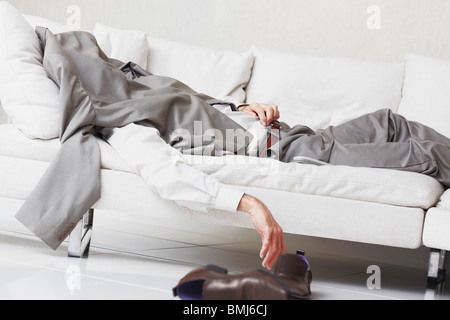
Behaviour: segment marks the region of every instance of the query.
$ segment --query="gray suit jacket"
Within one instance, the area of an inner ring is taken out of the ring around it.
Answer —
[[[48,29],[36,28],[44,51],[43,63],[48,75],[60,88],[60,139],[62,146],[58,154],[34,190],[15,217],[55,250],[70,233],[82,217],[100,197],[100,152],[96,137],[101,135],[105,128],[121,127],[131,123],[137,123],[158,129],[163,139],[175,148],[183,148],[183,152],[189,152],[189,146],[171,133],[180,128],[189,131],[193,136],[200,135],[211,127],[223,132],[227,129],[244,129],[217,110],[211,107],[212,104],[224,103],[195,92],[187,86],[174,79],[152,75],[132,63],[124,63],[107,57],[101,50],[92,34],[85,32],[71,32],[54,35]],[[240,145],[227,143],[219,148],[237,153],[248,145]],[[203,132],[194,132],[194,121],[202,121]],[[192,139],[197,145],[191,145],[191,151],[198,146],[198,139]],[[211,139],[204,142],[203,146],[211,145]]]

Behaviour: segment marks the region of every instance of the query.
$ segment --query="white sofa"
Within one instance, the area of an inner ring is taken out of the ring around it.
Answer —
[[[331,57],[322,58],[311,56],[284,53],[256,46],[244,53],[217,51],[151,37],[140,31],[120,30],[97,24],[93,31],[106,53],[118,59],[136,61],[153,73],[178,78],[194,88],[218,98],[227,97],[235,101],[255,101],[279,104],[282,112],[282,119],[290,124],[301,123],[316,128],[338,124],[362,114],[382,108],[389,108],[414,120],[420,120],[450,137],[448,124],[450,93],[441,83],[450,84],[450,61],[441,60],[410,54],[400,63],[389,63]],[[263,200],[271,210],[286,233],[412,249],[426,246],[430,248],[430,288],[440,285],[444,271],[445,252],[450,249],[450,193],[432,178],[419,174],[389,170],[338,166],[317,166],[279,163],[273,160],[236,157],[223,158],[185,157],[187,162],[221,180]],[[93,208],[121,212],[149,221],[154,216],[158,216],[248,228],[252,228],[250,219],[244,214],[213,211],[207,213],[192,211],[162,199],[148,188],[138,176],[134,174],[109,145],[99,140],[102,152],[102,196]],[[0,198],[25,200],[46,170],[59,148],[58,139],[32,139],[26,133],[28,127],[9,114],[0,118]],[[74,232],[69,250],[72,255],[82,256],[88,245],[92,217],[88,217]],[[32,16],[25,16],[32,25],[44,24],[56,32],[67,30],[64,26]]]

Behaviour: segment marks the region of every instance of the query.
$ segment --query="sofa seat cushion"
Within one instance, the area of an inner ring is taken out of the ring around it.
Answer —
[[[186,161],[191,165],[215,177],[225,184],[262,188],[314,195],[371,202],[390,205],[428,209],[435,206],[444,190],[441,184],[431,177],[420,174],[395,170],[342,166],[319,166],[291,163],[283,163],[270,159],[239,156],[215,158],[196,156],[185,157]]]
[[[33,139],[28,138],[12,124],[0,125],[0,155],[26,159],[36,160],[46,162],[51,162],[58,152],[61,145],[58,139],[49,140]],[[106,169],[130,172],[132,171],[128,166],[119,156],[107,143],[100,139],[98,140],[101,151],[102,168]]]
[[[444,191],[442,186],[435,180],[427,176],[419,174],[392,170],[338,166],[325,166],[321,167],[292,163],[283,163],[270,159],[239,156],[213,157],[189,156],[183,156],[184,160],[189,164],[215,177],[223,183],[238,186],[244,186],[306,194],[370,202],[398,206],[428,209],[436,204]],[[12,157],[50,162],[56,154],[60,146],[59,140],[35,140],[29,139],[11,124],[0,125],[0,155]],[[128,166],[114,150],[105,141],[99,140],[102,156],[102,168],[126,172],[131,172]]]
[[[266,204],[286,233],[367,243],[413,249],[419,248],[422,244],[422,236],[424,213],[423,209],[394,206],[375,203],[302,194],[250,187],[238,187],[244,192],[264,200]],[[107,221],[97,220],[102,217],[119,221],[125,226],[132,221],[132,232],[148,233],[148,227],[155,223],[155,217],[189,223],[209,223],[254,229],[251,219],[247,214],[212,210],[208,212],[194,211],[177,206],[175,202],[163,200],[154,192],[135,174],[113,170],[101,170],[102,187],[100,200],[92,207],[97,210],[95,222],[101,224]],[[29,195],[50,164],[46,162],[17,158],[0,155],[0,197],[11,199],[25,200]]]

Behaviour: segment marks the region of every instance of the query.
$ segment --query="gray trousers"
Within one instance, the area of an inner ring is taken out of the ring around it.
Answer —
[[[431,176],[447,187],[450,187],[450,139],[430,128],[419,123],[410,121],[388,109],[386,109],[365,115],[341,125],[315,131],[303,126],[297,126],[289,128],[281,133],[282,138],[280,142],[280,159],[284,162],[292,162],[295,156],[306,156],[336,165],[344,165],[360,167],[387,168],[421,173]]]

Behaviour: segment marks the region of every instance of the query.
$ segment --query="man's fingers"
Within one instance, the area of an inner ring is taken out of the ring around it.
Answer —
[[[272,238],[273,240],[272,234],[268,229],[267,227],[267,230],[261,230],[260,234],[262,239],[262,247],[260,253],[260,257],[262,258],[266,257],[273,243]]]
[[[273,106],[267,106],[267,108],[265,110],[266,117],[266,121],[265,125],[267,126],[274,121],[274,112],[275,110],[271,107]]]
[[[263,239],[263,243],[260,253],[260,258],[264,258],[267,254],[269,249],[269,241]]]
[[[274,264],[275,264],[278,259],[279,256],[277,251],[275,249],[271,249],[266,255],[264,260],[262,264],[265,267],[270,270]]]
[[[262,125],[266,126],[267,124],[266,125],[267,120],[266,111],[262,106],[263,105],[257,104],[253,104],[255,105],[251,105],[251,106],[258,116]]]
[[[275,120],[278,120],[280,116],[279,110],[277,105],[271,105],[255,103],[250,105],[250,109],[254,110],[254,111],[258,116],[260,119],[262,125],[267,126]]]
[[[271,231],[271,232],[263,236],[263,245],[260,253],[260,257],[264,259],[262,265],[270,270],[276,262],[281,254],[283,254],[285,250],[285,244],[283,235],[283,231],[280,226],[275,226]]]
[[[280,117],[279,107],[277,105],[273,105],[274,114],[273,116],[273,120],[278,120]]]
[[[248,107],[246,108],[241,112],[243,112],[251,116],[256,117],[259,115],[254,111]]]
[[[275,120],[277,120],[280,118],[280,114],[279,109],[277,105],[272,105],[257,103],[253,103],[244,107],[242,111],[243,112],[251,116],[257,117],[261,120],[260,121],[263,126],[267,126]]]

